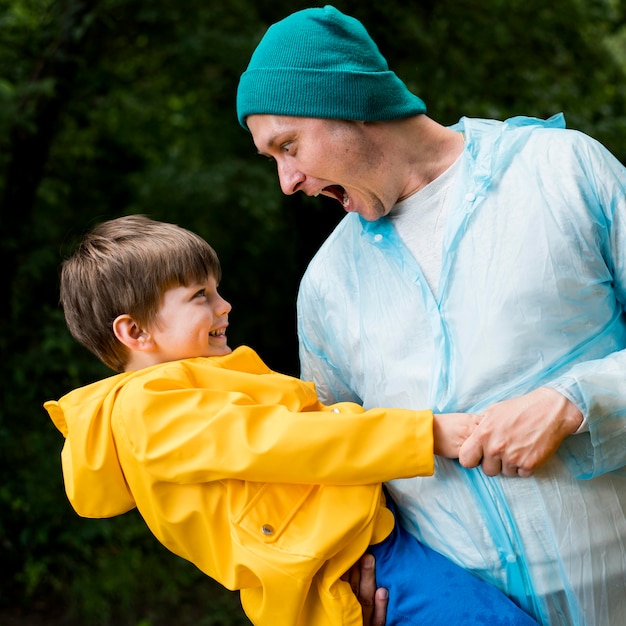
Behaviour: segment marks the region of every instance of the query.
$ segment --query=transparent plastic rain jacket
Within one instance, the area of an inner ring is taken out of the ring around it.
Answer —
[[[382,541],[393,529],[393,515],[384,506],[380,482],[393,477],[433,473],[432,412],[377,409],[365,412],[360,406],[342,403],[327,407],[318,402],[313,384],[270,371],[253,350],[243,346],[227,356],[178,361],[111,377],[74,391],[44,405],[66,440],[61,457],[67,496],[78,514],[87,517],[111,517],[137,507],[151,531],[167,547],[231,590],[241,589],[242,605],[253,623],[268,626],[362,626],[362,610],[349,586],[338,579],[364,553],[368,545]]]
[[[456,462],[437,458],[435,478],[394,481],[390,487],[416,537],[504,590],[544,624],[623,626],[626,622],[626,320],[626,170],[604,147],[585,135],[565,128],[560,114],[546,121],[520,117],[503,122],[462,118],[453,128],[465,132],[466,144],[448,210],[438,295],[435,299],[418,266],[387,218],[368,223],[355,214],[347,215],[317,253],[303,278],[297,304],[303,379],[316,381],[322,401],[351,400],[371,406],[432,407],[435,412],[467,411],[478,412],[497,401],[524,394],[540,386],[553,386],[575,403],[587,420],[582,432],[568,438],[554,458],[531,479],[487,478],[480,469],[465,470]]]

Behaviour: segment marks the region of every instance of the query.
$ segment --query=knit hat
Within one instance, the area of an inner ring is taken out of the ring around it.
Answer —
[[[427,107],[420,98],[411,93],[394,72],[390,71],[387,62],[361,22],[344,14],[332,6],[312,8],[299,11],[270,26],[254,52],[247,69],[240,78],[237,95],[237,112],[239,123],[247,130],[246,117],[255,114],[265,114],[365,121],[382,121],[402,118],[425,112]]]

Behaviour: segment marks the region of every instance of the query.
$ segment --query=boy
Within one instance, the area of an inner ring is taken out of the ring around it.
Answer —
[[[87,517],[110,517],[137,507],[153,534],[171,551],[191,562],[229,589],[240,589],[244,610],[254,624],[273,626],[361,625],[362,611],[348,583],[340,578],[366,550],[381,556],[377,582],[390,590],[387,624],[535,624],[504,595],[413,540],[395,522],[380,483],[389,479],[433,473],[433,452],[453,458],[476,422],[476,416],[395,409],[368,410],[348,402],[326,407],[319,402],[312,384],[271,371],[248,346],[231,351],[226,336],[230,306],[217,292],[221,271],[216,253],[203,239],[185,229],[137,215],[104,222],[87,235],[61,270],[61,301],[71,335],[119,374],[74,391],[44,406],[66,439],[62,460],[67,495],[78,514]],[[385,570],[403,573],[405,581],[386,579]]]

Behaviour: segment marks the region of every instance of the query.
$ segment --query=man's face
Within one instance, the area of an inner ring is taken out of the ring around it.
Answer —
[[[369,125],[360,122],[267,115],[252,115],[246,120],[259,153],[276,161],[281,190],[288,195],[300,191],[310,196],[323,195],[337,199],[346,211],[359,213],[365,220],[374,221],[387,214],[399,197],[388,175],[389,170],[385,154]]]

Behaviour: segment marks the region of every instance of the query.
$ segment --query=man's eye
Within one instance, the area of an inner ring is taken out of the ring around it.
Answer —
[[[292,148],[292,142],[287,142],[283,144],[281,144],[280,148],[282,152],[286,152],[289,153]]]

